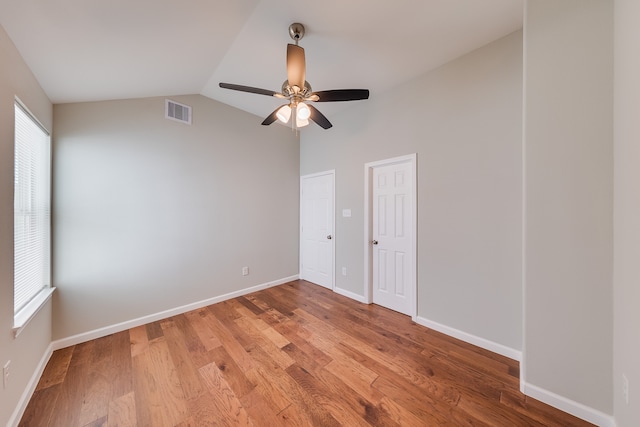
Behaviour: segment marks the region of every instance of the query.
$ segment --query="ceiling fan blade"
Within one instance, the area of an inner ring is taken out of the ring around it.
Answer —
[[[306,73],[305,56],[304,49],[299,46],[291,44],[287,44],[287,73],[288,81],[290,86],[296,86],[302,90],[305,86]]]
[[[316,123],[324,129],[328,129],[332,127],[332,125],[328,119],[318,110],[312,105],[307,104],[310,110],[310,119]]]
[[[280,106],[274,110],[269,116],[267,116],[261,124],[266,126],[271,124],[277,120],[277,113],[280,108],[282,108],[282,106]]]
[[[369,98],[369,90],[365,89],[340,89],[334,90],[320,91],[312,93],[310,97],[317,97],[316,102],[331,102],[344,101],[363,100]]]
[[[222,88],[239,91],[257,94],[265,95],[270,96],[275,96],[279,94],[275,91],[258,88],[247,86],[233,84],[225,83],[220,82],[219,85]]]

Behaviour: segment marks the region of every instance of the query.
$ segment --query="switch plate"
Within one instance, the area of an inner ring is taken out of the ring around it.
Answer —
[[[623,373],[622,377],[622,381],[623,395],[624,400],[627,405],[629,404],[629,382],[627,377]]]
[[[342,212],[342,216],[345,217],[349,217],[353,216],[351,214],[351,209],[343,209]]]
[[[10,374],[10,366],[11,360],[7,361],[3,368],[3,386],[5,389],[8,385],[8,382]]]
[[[347,269],[346,267],[342,267],[342,274],[343,276],[347,276]]]
[[[243,267],[242,270],[242,274],[243,276],[247,276],[249,273],[249,267]]]

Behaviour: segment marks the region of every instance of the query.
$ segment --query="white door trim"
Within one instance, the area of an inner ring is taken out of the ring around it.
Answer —
[[[299,277],[304,280],[302,264],[303,256],[302,252],[303,248],[302,233],[303,217],[302,219],[303,211],[303,194],[302,196],[303,186],[302,184],[304,179],[312,178],[327,175],[331,175],[333,184],[332,192],[333,196],[332,205],[333,203],[333,210],[332,214],[333,218],[333,229],[331,232],[332,238],[330,243],[332,248],[331,264],[331,289],[335,292],[335,243],[336,239],[335,232],[335,214],[336,210],[335,199],[335,169],[300,176],[299,214]]]
[[[372,209],[371,202],[372,177],[373,169],[377,167],[408,162],[411,164],[411,178],[414,185],[412,192],[413,201],[412,224],[414,232],[411,238],[411,246],[413,254],[413,282],[410,287],[411,309],[410,313],[412,320],[416,321],[417,313],[417,207],[418,203],[417,194],[417,153],[366,163],[364,166],[364,179],[365,183],[364,198],[364,289],[365,301],[370,304],[373,302],[373,281],[371,269],[372,267],[372,248],[371,244],[372,234]]]

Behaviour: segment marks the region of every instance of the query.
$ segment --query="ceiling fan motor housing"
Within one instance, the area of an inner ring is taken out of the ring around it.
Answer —
[[[291,97],[295,95],[294,88],[290,85],[288,80],[285,80],[282,86],[281,91],[286,97]],[[309,83],[305,79],[305,85],[303,89],[297,93],[303,98],[312,93],[312,89]]]

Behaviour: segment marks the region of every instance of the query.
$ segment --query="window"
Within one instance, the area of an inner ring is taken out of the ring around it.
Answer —
[[[50,286],[50,204],[51,163],[50,138],[48,133],[17,99],[15,105],[14,203],[14,329],[16,335],[49,297],[52,290]]]

